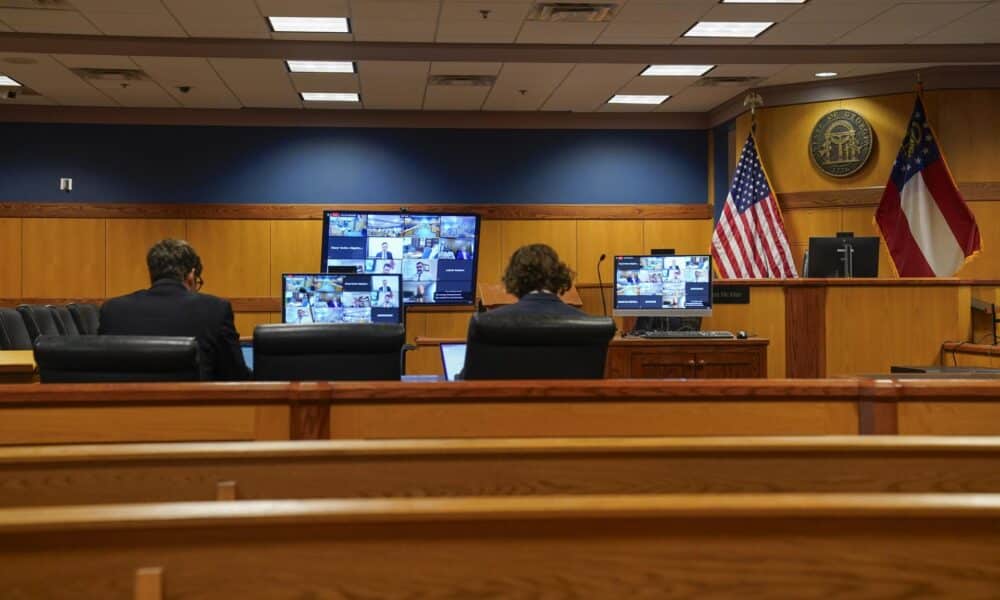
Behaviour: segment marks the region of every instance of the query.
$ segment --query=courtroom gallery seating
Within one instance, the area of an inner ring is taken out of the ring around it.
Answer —
[[[198,346],[194,337],[126,336],[76,336],[42,335],[35,342],[35,359],[38,365],[41,383],[132,382],[173,381],[196,381],[200,379]]]
[[[80,335],[80,332],[73,317],[66,306],[48,305],[48,307],[52,313],[58,330],[61,335]]]
[[[327,323],[304,325],[280,324],[259,325],[254,329],[254,379],[266,381],[339,380],[399,380],[401,376],[401,354],[405,341],[405,330],[402,324],[374,324],[362,327],[351,324],[336,324]]]
[[[559,315],[534,314],[514,315],[494,314],[488,313],[475,313],[470,322],[464,376],[466,380],[483,379],[601,379],[604,374],[608,345],[616,330],[615,322],[611,318],[593,317],[567,317]]]
[[[36,305],[22,304],[17,307],[17,311],[21,314],[30,337],[33,342],[41,335],[62,335],[56,322],[56,317],[48,306],[40,305]]]
[[[99,327],[99,308],[96,304],[82,303],[71,303],[66,306],[75,322],[78,330],[82,335],[97,335]]]
[[[14,309],[4,308],[0,308],[0,350],[32,350],[32,340],[20,313]]]

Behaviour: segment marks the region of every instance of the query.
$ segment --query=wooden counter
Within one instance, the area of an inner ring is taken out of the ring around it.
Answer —
[[[0,352],[0,383],[29,383],[36,380],[37,365],[34,360],[33,350],[6,350]]]

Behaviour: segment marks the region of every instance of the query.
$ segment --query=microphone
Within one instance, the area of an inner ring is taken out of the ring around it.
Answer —
[[[602,253],[599,258],[597,265],[597,276],[599,283],[599,290],[602,303],[603,313],[606,318],[608,315],[605,296],[603,290],[603,283],[601,278],[600,267],[601,263],[605,260],[606,256],[607,255]]]

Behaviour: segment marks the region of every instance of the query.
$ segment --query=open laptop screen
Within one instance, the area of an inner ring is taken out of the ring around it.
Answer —
[[[455,381],[459,373],[464,369],[466,350],[466,343],[456,343],[454,344],[440,344],[444,374],[447,381]]]

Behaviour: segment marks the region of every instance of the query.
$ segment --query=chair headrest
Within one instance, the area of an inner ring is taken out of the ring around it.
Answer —
[[[405,327],[401,324],[274,324],[258,325],[254,331],[254,353],[275,355],[324,354],[349,353],[355,354],[399,352],[405,341]]]
[[[537,314],[508,314],[487,312],[474,314],[471,321],[469,333],[469,342],[480,342],[513,345],[566,345],[606,343],[614,336],[616,329],[613,319],[606,317],[572,316]]]
[[[187,369],[198,364],[198,346],[195,337],[139,336],[121,336],[115,335],[93,336],[72,336],[42,335],[35,342],[35,357],[41,367],[79,371],[119,371],[170,372]]]

